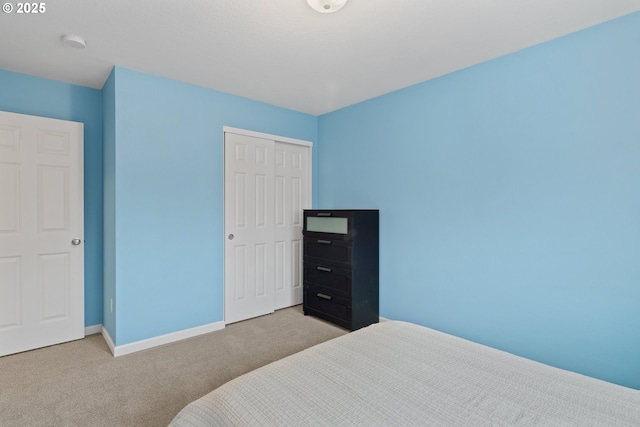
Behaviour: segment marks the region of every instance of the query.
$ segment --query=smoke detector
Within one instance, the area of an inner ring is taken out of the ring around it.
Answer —
[[[65,46],[68,46],[74,48],[81,49],[86,47],[86,42],[82,37],[75,35],[65,35],[62,37],[62,41]]]
[[[322,13],[333,13],[341,9],[345,4],[348,0],[307,0],[307,3],[315,10]]]

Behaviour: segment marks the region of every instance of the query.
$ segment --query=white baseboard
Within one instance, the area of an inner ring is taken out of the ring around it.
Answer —
[[[96,324],[98,325],[86,326],[84,330],[84,335],[86,336],[101,333],[102,329],[102,325],[100,324]]]
[[[218,330],[224,329],[225,325],[224,321],[220,321],[188,329],[167,334],[126,344],[118,346],[115,346],[106,329],[102,328],[102,334],[114,357],[120,356],[151,348],[162,345],[178,341]]]
[[[114,354],[115,346],[115,345],[108,332],[103,326],[102,329],[101,333],[110,350],[112,354]]]

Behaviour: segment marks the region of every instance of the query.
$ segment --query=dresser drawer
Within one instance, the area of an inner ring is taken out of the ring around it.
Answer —
[[[323,317],[326,316],[332,318],[329,320],[339,320],[342,325],[351,321],[351,307],[346,299],[342,298],[323,290],[313,287],[305,287],[304,292],[304,297],[303,310],[307,313],[318,315]]]
[[[304,254],[305,258],[312,258],[320,260],[324,260],[333,261],[344,264],[350,264],[351,260],[352,250],[351,242],[344,240],[334,240],[326,239],[304,238]]]
[[[320,285],[348,295],[351,291],[351,283],[352,279],[350,270],[337,268],[326,265],[319,264],[306,261],[308,262],[304,262],[304,278],[305,286],[310,285]]]
[[[304,223],[303,232],[305,236],[323,239],[347,240],[351,240],[352,236],[351,232],[352,228],[353,214],[347,211],[313,211],[307,210],[304,214]]]

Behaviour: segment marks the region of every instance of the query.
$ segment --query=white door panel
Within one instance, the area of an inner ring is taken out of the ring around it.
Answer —
[[[4,112],[0,112],[0,356],[82,338],[84,334],[84,246],[71,244],[73,239],[83,240],[83,124]]]
[[[276,142],[275,147],[276,219],[275,226],[275,238],[277,259],[276,268],[275,301],[276,309],[292,306],[302,303],[303,292],[302,287],[302,247],[303,209],[311,208],[310,173],[310,147]]]
[[[274,275],[273,262],[273,239],[274,235],[273,218],[273,142],[243,135],[225,134],[225,205],[227,210],[225,217],[225,322],[230,323],[270,313],[274,311],[273,296]]]

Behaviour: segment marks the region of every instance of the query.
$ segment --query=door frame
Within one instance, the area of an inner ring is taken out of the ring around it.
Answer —
[[[223,126],[222,142],[223,154],[223,236],[222,240],[223,266],[223,319],[226,325],[226,287],[227,281],[226,262],[225,258],[226,254],[225,248],[226,232],[226,187],[225,183],[226,177],[226,162],[224,153],[225,145],[225,134],[230,133],[269,140],[280,143],[305,146],[309,148],[308,180],[307,188],[310,208],[313,202],[313,142],[299,139],[270,134],[227,126]]]

